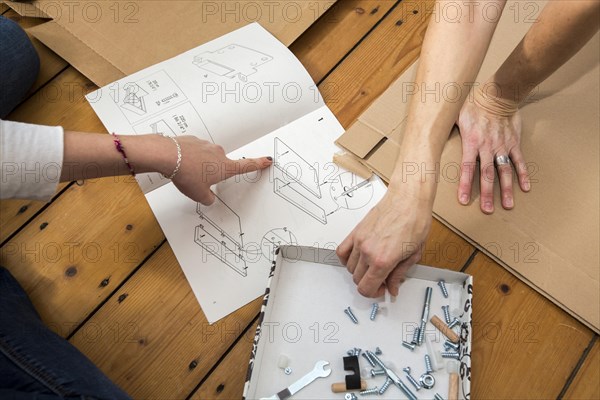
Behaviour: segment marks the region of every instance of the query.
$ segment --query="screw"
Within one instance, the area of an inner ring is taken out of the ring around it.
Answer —
[[[292,373],[292,369],[290,367],[286,367],[284,370],[284,373],[287,375],[291,375]]]
[[[411,343],[416,345],[418,343],[418,339],[420,332],[419,333],[420,329],[417,327],[416,326],[413,332],[413,337]]]
[[[350,349],[352,350],[348,350],[347,353],[348,356],[354,356],[355,354],[355,353],[354,349]]]
[[[381,349],[378,347],[376,347],[375,352],[376,356],[377,354],[378,356],[383,354]]]
[[[448,292],[446,287],[445,282],[444,280],[439,280],[438,283],[438,285],[440,288],[444,297],[444,298],[448,298]]]
[[[444,314],[445,320],[448,325],[452,322],[450,315],[449,309],[449,305],[445,305],[447,306],[442,306],[442,309]]]
[[[460,323],[460,320],[459,319],[455,317],[453,321],[448,324],[448,327],[451,328],[452,328]]]
[[[458,360],[460,359],[460,356],[458,352],[441,352],[441,356],[444,358],[452,358]]]
[[[378,394],[379,388],[376,386],[373,388],[361,391],[359,393],[364,396],[365,395],[369,395]]]
[[[372,309],[370,315],[370,320],[373,321],[374,321],[378,312],[379,307],[378,303],[373,303],[372,305]]]
[[[350,308],[349,306],[348,308],[344,310],[344,311],[352,321],[354,324],[358,324],[358,321],[356,317]]]
[[[344,399],[347,400],[357,400],[357,396],[353,393],[346,393]]]
[[[446,340],[443,345],[446,350],[453,350],[456,352],[458,352],[460,346],[458,343],[454,343],[449,340]]]
[[[402,346],[406,347],[407,348],[412,351],[415,349],[416,345],[414,343],[410,343],[405,341],[402,341]]]
[[[369,363],[372,367],[375,367],[375,363],[374,362],[368,354],[369,353],[362,353],[362,355]]]
[[[409,382],[414,386],[417,391],[418,391],[421,389],[421,385],[410,375],[411,369],[410,367],[406,367],[402,370],[406,373],[406,377]]]
[[[354,348],[354,355],[359,356],[360,356],[360,355],[362,351],[362,349],[358,348]]]
[[[387,376],[386,380],[379,390],[378,393],[379,395],[383,395],[388,388],[392,383],[392,379],[388,377]]]
[[[432,288],[427,286],[426,291],[425,300],[423,310],[420,328],[419,329],[419,334],[417,342],[418,346],[422,344],[424,338],[426,326],[429,316],[431,296],[432,294]]]
[[[425,359],[426,371],[427,374],[431,374],[434,371],[432,367],[430,356],[427,354],[425,354],[424,359]]]
[[[434,396],[434,400],[444,400],[442,396],[437,393],[435,393]]]
[[[370,370],[370,374],[373,378],[374,377],[382,375],[386,375],[386,371],[382,369],[372,369]]]

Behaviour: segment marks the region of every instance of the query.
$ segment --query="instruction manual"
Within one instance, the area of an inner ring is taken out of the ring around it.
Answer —
[[[335,249],[385,193],[385,185],[376,177],[365,180],[331,163],[332,155],[338,150],[333,141],[345,131],[323,101],[316,86],[303,66],[286,47],[256,22],[173,58],[140,71],[89,94],[87,98],[109,132],[124,134],[160,134],[168,136],[192,135],[221,145],[232,159],[272,156],[275,161],[270,169],[233,177],[215,186],[216,201],[211,207],[196,203],[179,192],[171,182],[158,174],[138,174],[137,179],[210,324],[263,295],[276,248],[281,245],[300,245]]]

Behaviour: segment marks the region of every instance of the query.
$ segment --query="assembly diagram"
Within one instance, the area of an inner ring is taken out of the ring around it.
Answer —
[[[236,44],[231,44],[213,52],[205,52],[195,56],[193,62],[198,68],[202,69],[205,73],[232,79],[236,77],[243,82],[247,82],[249,76],[255,74],[260,66],[273,60],[273,56]]]
[[[275,259],[275,255],[276,251],[280,246],[289,245],[297,245],[298,243],[296,236],[286,227],[269,230],[262,238],[261,243],[262,255],[272,263]]]
[[[108,87],[111,98],[118,105],[120,110],[130,123],[133,124],[143,121],[156,115],[171,107],[181,103],[187,101],[187,97],[171,77],[164,70],[160,70],[144,78],[135,81],[124,83],[120,82],[116,82]]]
[[[352,172],[342,172],[328,180],[320,183],[319,171],[304,158],[279,138],[274,138],[274,177],[273,190],[275,194],[324,225],[326,225],[329,216],[340,210],[356,210],[368,205],[373,196],[373,188],[369,180],[362,180]],[[328,191],[331,199],[326,199],[322,196],[321,187],[329,187]]]
[[[242,227],[239,215],[234,211],[217,196],[214,204],[210,206],[205,206],[199,203],[197,205],[197,210],[201,223],[195,227],[194,241],[205,250],[242,276],[246,277],[248,268],[244,254],[244,244]]]

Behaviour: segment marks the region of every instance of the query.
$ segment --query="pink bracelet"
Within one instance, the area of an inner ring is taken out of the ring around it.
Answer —
[[[118,152],[122,155],[125,162],[132,176],[136,176],[133,166],[129,161],[124,148],[117,134],[113,132],[112,135],[114,138],[113,140],[115,144],[115,146]]]

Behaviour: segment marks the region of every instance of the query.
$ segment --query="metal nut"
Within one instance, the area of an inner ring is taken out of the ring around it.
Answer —
[[[292,373],[292,369],[290,367],[286,367],[284,370],[284,373],[287,375],[291,375]]]
[[[421,376],[419,380],[419,381],[422,387],[426,389],[430,389],[434,387],[435,383],[435,378],[430,374],[426,373],[422,375]]]

